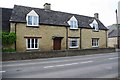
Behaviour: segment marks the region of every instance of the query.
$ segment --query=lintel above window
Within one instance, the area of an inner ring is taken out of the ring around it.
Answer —
[[[37,13],[33,10],[29,12],[26,17],[27,25],[28,26],[39,26],[39,17]]]

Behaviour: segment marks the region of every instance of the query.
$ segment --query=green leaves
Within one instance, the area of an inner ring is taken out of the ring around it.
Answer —
[[[16,34],[13,32],[8,33],[10,32],[2,32],[2,44],[4,45],[8,45],[13,44],[16,40]]]

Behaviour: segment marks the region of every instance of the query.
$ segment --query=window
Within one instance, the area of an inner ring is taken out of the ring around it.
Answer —
[[[90,24],[88,24],[92,27],[90,28],[93,28],[93,31],[97,31],[98,33],[99,29],[98,23],[94,18],[94,21]]]
[[[69,46],[69,48],[78,48],[78,39],[70,39]]]
[[[97,38],[93,38],[92,41],[92,47],[99,47],[99,39]]]
[[[38,16],[28,16],[28,20],[27,25],[30,26],[38,26],[39,24],[39,20]]]
[[[78,22],[76,18],[74,17],[76,16],[72,16],[68,22],[69,26],[70,24],[70,29],[78,29]]]
[[[39,15],[33,10],[32,10],[27,14],[26,18],[27,22],[27,26],[39,26]]]
[[[70,29],[78,29],[78,25],[77,21],[72,20],[71,22],[70,20]]]
[[[38,49],[38,44],[39,46],[38,39],[36,38],[29,38],[27,39],[26,40],[26,45],[27,49]]]
[[[94,23],[93,22],[93,27],[94,31],[98,31],[99,29],[98,28],[98,24]]]

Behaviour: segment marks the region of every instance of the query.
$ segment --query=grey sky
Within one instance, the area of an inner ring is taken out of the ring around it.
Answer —
[[[34,7],[39,8],[43,8],[43,4],[46,3],[51,3],[51,8],[52,10],[65,12],[78,14],[83,15],[90,16],[94,16],[94,13],[99,13],[99,18],[105,26],[108,26],[112,24],[116,23],[115,11],[118,7],[118,3],[120,0],[1,0],[0,3],[0,7],[11,8],[13,8],[14,4],[19,5]]]

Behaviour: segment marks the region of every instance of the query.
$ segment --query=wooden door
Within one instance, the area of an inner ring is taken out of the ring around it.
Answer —
[[[55,38],[53,41],[53,49],[56,50],[61,50],[61,39],[59,38]]]

